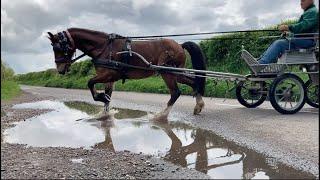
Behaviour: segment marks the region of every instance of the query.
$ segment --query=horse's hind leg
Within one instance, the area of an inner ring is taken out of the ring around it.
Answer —
[[[167,74],[163,74],[161,75],[166,84],[169,89],[171,96],[170,100],[168,101],[166,109],[157,115],[156,116],[154,119],[157,120],[167,120],[167,118],[169,114],[172,107],[181,94],[181,93],[178,87],[177,83],[177,79],[176,75]]]
[[[194,91],[193,96],[197,97],[196,98],[196,105],[194,109],[194,115],[198,115],[202,110],[204,107],[204,101],[203,101],[201,93],[198,92],[195,82],[195,78],[191,77],[186,77],[188,76],[179,75],[177,79],[179,83],[184,84],[190,86],[193,90]]]

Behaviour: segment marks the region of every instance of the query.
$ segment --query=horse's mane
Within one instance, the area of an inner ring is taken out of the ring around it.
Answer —
[[[99,31],[87,29],[82,28],[78,28],[72,27],[73,28],[69,28],[68,31],[79,32],[79,33],[84,32],[82,33],[87,33],[100,36],[103,35],[103,36],[107,35],[107,33]]]

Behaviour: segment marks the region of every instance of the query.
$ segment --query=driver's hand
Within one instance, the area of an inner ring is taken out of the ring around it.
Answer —
[[[283,37],[287,37],[291,34],[287,31],[283,31],[281,35]]]
[[[285,32],[289,31],[289,26],[287,25],[280,25],[279,27],[279,31]]]

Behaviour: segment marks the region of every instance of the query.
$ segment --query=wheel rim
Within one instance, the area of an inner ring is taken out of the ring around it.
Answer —
[[[275,99],[277,103],[282,109],[290,111],[297,109],[303,102],[304,98],[304,89],[302,84],[297,79],[291,78],[286,78],[288,79],[284,79],[279,82],[275,90]]]
[[[307,88],[307,96],[310,101],[316,104],[319,104],[319,86],[317,85],[315,85],[311,83],[310,84]]]
[[[241,89],[241,95],[242,97],[247,103],[252,105],[253,104],[257,103],[263,96],[264,95],[260,92],[260,89],[256,88],[254,88],[253,83],[249,82],[244,82]]]

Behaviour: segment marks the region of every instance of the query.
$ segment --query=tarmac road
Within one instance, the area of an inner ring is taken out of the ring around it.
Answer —
[[[206,105],[201,115],[197,116],[192,115],[195,103],[195,99],[190,96],[181,96],[176,103],[169,117],[169,121],[175,119],[188,122],[197,127],[212,131],[228,140],[232,140],[238,144],[245,146],[256,151],[275,158],[280,162],[284,163],[293,167],[313,174],[319,178],[319,111],[306,105],[300,112],[294,115],[281,115],[273,109],[268,101],[258,108],[254,109],[248,109],[241,106],[236,100],[228,99],[227,100],[214,98],[204,98]],[[155,112],[161,111],[166,105],[169,95],[125,92],[113,92],[111,106],[115,107],[132,109]],[[49,96],[55,99],[64,100],[79,100],[97,104],[102,104],[99,102],[94,102],[89,91],[90,90],[78,90],[25,86],[21,86],[24,91],[38,95],[42,95]]]

